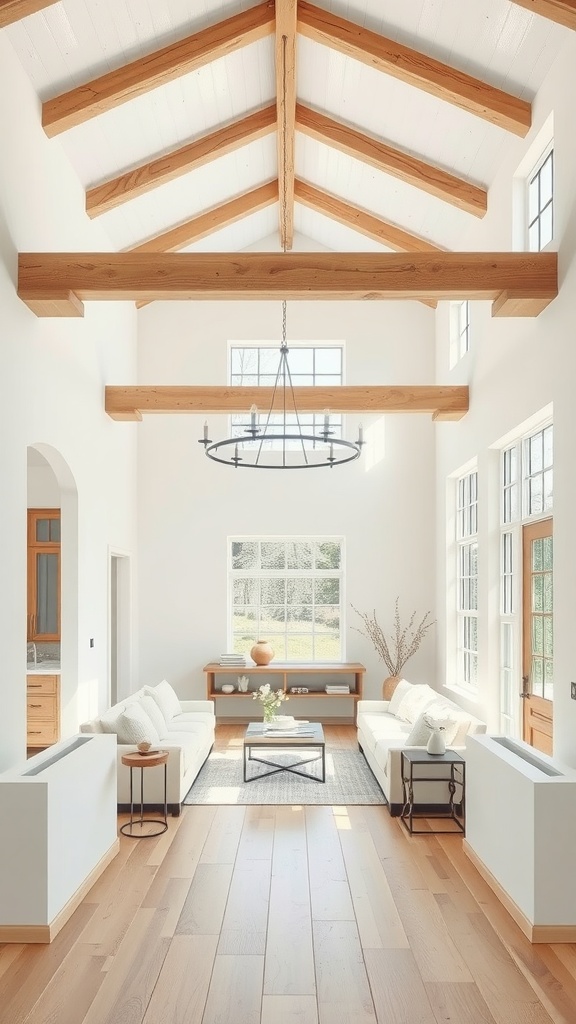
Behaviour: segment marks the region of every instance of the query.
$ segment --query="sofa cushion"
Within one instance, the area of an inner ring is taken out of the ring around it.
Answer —
[[[159,743],[159,735],[152,722],[139,702],[134,702],[126,707],[118,719],[117,726],[118,742],[122,744],[137,744],[143,741],[149,741],[154,745]]]
[[[122,704],[116,704],[101,714],[99,721],[103,732],[108,733],[117,733],[118,729],[118,721],[120,717],[124,712],[126,706],[123,702]]]
[[[444,739],[447,746],[453,743],[459,728],[459,719],[457,713],[444,704],[432,704],[419,714],[405,742],[406,746],[426,746],[434,728],[441,728],[444,733]]]
[[[185,712],[174,717],[170,722],[168,727],[169,731],[176,730],[182,725],[189,723],[199,723],[210,728],[214,728],[215,720],[214,715],[208,712]]]
[[[413,724],[418,716],[423,711],[433,702],[438,700],[438,693],[426,684],[410,685],[410,690],[403,695],[396,712],[396,716],[412,724]]]
[[[144,691],[145,695],[151,696],[156,702],[164,718],[167,726],[173,717],[181,713],[182,709],[176,693],[170,684],[165,679],[155,687],[145,686]]]
[[[152,723],[159,737],[163,736],[166,731],[166,724],[165,719],[156,701],[149,695],[146,694],[140,698],[139,703]]]
[[[398,708],[404,696],[412,689],[413,685],[408,680],[400,679],[395,688],[389,703],[388,712],[393,715],[397,715]]]
[[[195,734],[203,736],[206,732],[206,723],[195,721],[177,721],[173,719],[167,728],[164,734],[164,738],[169,742],[173,742],[173,737],[175,733],[182,734]]]

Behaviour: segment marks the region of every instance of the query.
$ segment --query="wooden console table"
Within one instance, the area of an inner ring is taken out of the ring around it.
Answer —
[[[357,715],[357,702],[362,699],[363,687],[364,665],[357,663],[328,663],[286,664],[272,661],[268,666],[249,665],[245,667],[225,666],[215,663],[209,663],[204,668],[207,685],[207,698],[215,702],[217,697],[226,697],[232,699],[253,699],[252,694],[263,683],[269,682],[274,689],[282,689],[290,696],[297,700],[310,698],[353,701],[355,724]],[[327,683],[349,683],[350,693],[336,694],[324,692]],[[249,677],[249,688],[247,692],[238,692],[238,677],[243,675]],[[231,683],[236,687],[232,694],[222,693],[222,684]],[[309,692],[291,695],[292,687],[305,687]],[[247,721],[254,717],[253,706],[247,710]]]

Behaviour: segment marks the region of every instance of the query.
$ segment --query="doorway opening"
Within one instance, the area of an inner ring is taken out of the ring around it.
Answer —
[[[110,611],[109,634],[109,694],[110,706],[117,703],[131,692],[131,588],[130,583],[131,567],[129,554],[111,551],[109,565],[109,607]]]

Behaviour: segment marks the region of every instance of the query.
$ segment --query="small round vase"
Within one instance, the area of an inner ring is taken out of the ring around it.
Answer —
[[[258,640],[250,650],[250,656],[257,665],[262,666],[268,665],[274,656],[274,650],[268,641],[262,640]]]
[[[387,701],[391,700],[393,694],[402,676],[389,676],[383,681],[382,688],[382,699]]]
[[[446,751],[446,746],[444,734],[444,731],[439,729],[433,729],[429,738],[427,745],[427,753],[434,755],[443,755]]]

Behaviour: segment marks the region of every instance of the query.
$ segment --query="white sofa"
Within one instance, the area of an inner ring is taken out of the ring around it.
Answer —
[[[485,733],[487,725],[427,685],[414,685],[401,679],[390,701],[378,700],[358,701],[357,732],[358,745],[387,799],[391,815],[400,815],[404,800],[401,773],[401,750],[409,746],[425,747],[430,731],[422,721],[424,714],[430,721],[445,722],[447,746],[465,756],[466,735],[474,733]],[[440,780],[437,784],[427,783],[414,786],[414,801],[416,808],[424,806],[445,807],[449,798],[447,783]],[[427,778],[445,777],[446,768],[440,765],[431,765],[429,769],[418,769]],[[408,744],[407,740],[419,732],[420,736]]]
[[[179,700],[167,682],[163,681],[156,687],[144,687],[109,709],[99,717],[82,724],[79,729],[84,733],[116,733],[118,737],[117,750],[117,800],[119,808],[125,810],[130,804],[130,769],[121,763],[122,755],[136,750],[138,741],[149,739],[154,747],[160,747],[168,752],[167,771],[167,802],[172,815],[180,814],[181,804],[213,747],[215,732],[214,702],[205,700]],[[140,774],[143,778],[145,806],[162,806],[164,798],[164,772],[159,766],[142,772],[133,771],[134,801],[140,802]]]

